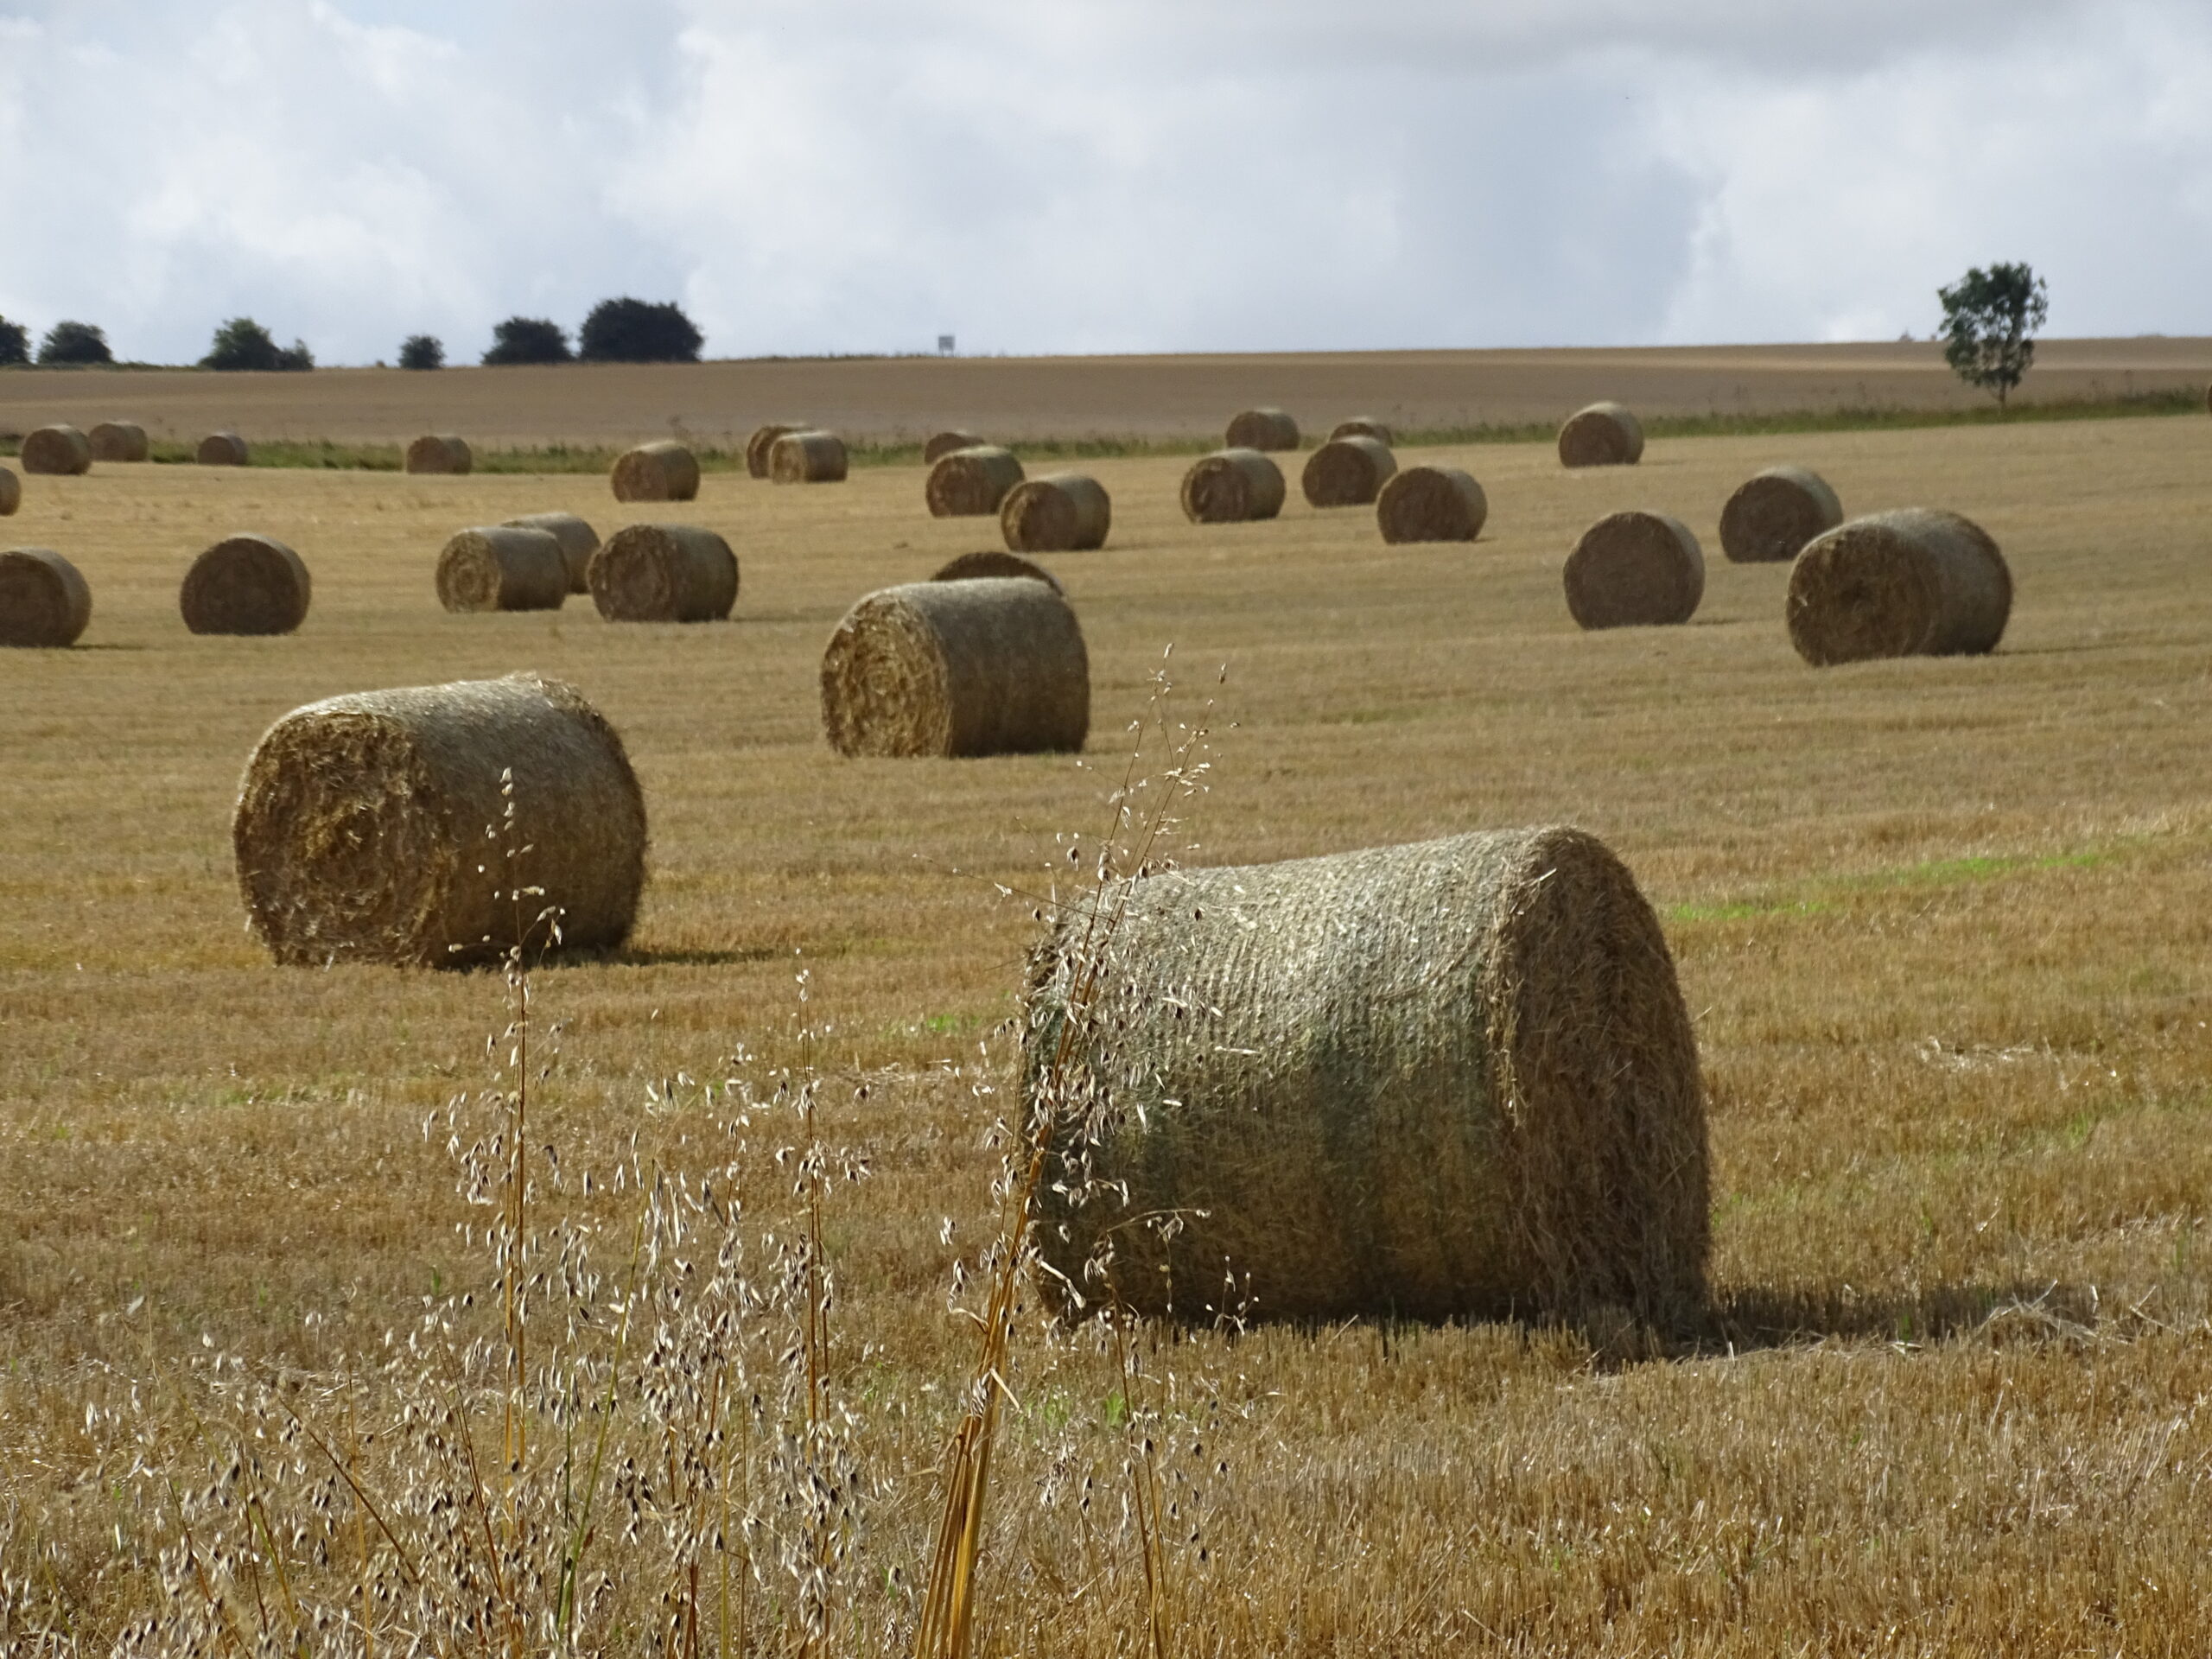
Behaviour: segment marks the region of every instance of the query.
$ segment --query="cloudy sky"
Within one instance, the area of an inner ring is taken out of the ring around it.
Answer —
[[[2212,4],[2187,0],[1398,0],[1381,4],[1133,0],[322,0],[0,1],[0,314],[41,330],[62,316],[101,323],[120,355],[166,362],[198,357],[219,320],[245,312],[331,363],[391,358],[404,334],[429,331],[471,361],[504,315],[548,315],[572,329],[594,300],[618,292],[683,303],[718,356],[926,349],[950,331],[966,352],[1030,353],[1366,348],[1894,338],[1931,329],[1936,286],[1973,264],[2026,258],[2050,278],[2053,334],[2212,332]]]

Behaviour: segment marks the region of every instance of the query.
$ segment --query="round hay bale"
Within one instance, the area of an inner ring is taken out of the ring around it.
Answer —
[[[1043,582],[1058,592],[1065,593],[1058,578],[1041,565],[1014,552],[984,550],[961,555],[940,568],[930,579],[934,582],[951,582],[995,578],[1017,578]]]
[[[1562,465],[1570,467],[1636,463],[1643,453],[1644,439],[1640,423],[1630,411],[1617,403],[1599,402],[1576,412],[1559,430],[1558,451]]]
[[[102,422],[92,428],[87,436],[94,461],[142,463],[149,460],[150,450],[148,436],[142,424],[127,422]]]
[[[8,467],[0,467],[0,516],[11,516],[21,507],[22,486],[19,476]]]
[[[1877,513],[1847,522],[1816,538],[1799,554],[1790,575],[1786,614],[1791,641],[1803,659],[1815,665],[1914,655],[1977,654],[1993,651],[2005,632],[2013,594],[2009,569],[1997,544],[1980,527],[1955,512],[1916,508]]]
[[[1394,445],[1395,438],[1390,427],[1372,416],[1357,416],[1338,423],[1328,435],[1330,440],[1355,436],[1370,437],[1387,447]]]
[[[611,621],[696,622],[727,619],[741,586],[738,562],[728,542],[713,531],[686,525],[636,524],[620,529],[605,542],[591,561],[588,574],[589,588],[601,615]]]
[[[611,485],[616,499],[625,502],[688,501],[696,499],[700,483],[700,470],[695,455],[685,445],[673,441],[659,441],[639,446],[619,457],[611,472]]]
[[[569,567],[558,540],[547,530],[509,525],[467,528],[453,536],[442,548],[435,569],[435,588],[441,604],[449,613],[560,609],[571,590]]]
[[[1376,500],[1377,523],[1384,541],[1390,543],[1475,540],[1487,519],[1487,497],[1481,485],[1464,470],[1418,465],[1398,473],[1385,483]]]
[[[994,445],[957,449],[942,456],[931,466],[925,482],[925,500],[931,516],[985,516],[997,513],[1007,494],[1025,480],[1021,464],[1011,451]]]
[[[844,481],[848,474],[848,454],[842,440],[835,434],[817,429],[785,433],[770,446],[769,462],[771,481],[780,484]]]
[[[560,545],[568,570],[570,594],[588,593],[588,568],[601,543],[594,527],[577,515],[556,511],[516,517],[502,522],[508,526],[542,530],[552,535]]]
[[[1241,410],[1228,424],[1224,448],[1267,452],[1295,450],[1300,443],[1300,431],[1294,418],[1280,408],[1267,406]]]
[[[1777,563],[1794,559],[1808,542],[1843,522],[1840,502],[1826,481],[1808,468],[1785,465],[1764,469],[1739,486],[1723,507],[1719,527],[1723,551],[1729,561]]]
[[[458,435],[421,435],[410,443],[405,454],[404,470],[410,474],[467,474],[473,470],[473,452],[467,442]]]
[[[18,461],[25,474],[66,476],[83,474],[88,471],[94,457],[87,435],[70,425],[54,424],[35,429],[22,440]]]
[[[1071,473],[1057,473],[1022,482],[1008,493],[1000,508],[1001,529],[1008,547],[1017,552],[1048,552],[1096,550],[1104,544],[1111,527],[1111,501],[1108,492],[1093,478]]]
[[[276,539],[253,533],[226,537],[199,555],[188,569],[180,588],[180,610],[188,630],[195,634],[265,636],[288,634],[297,629],[307,616],[311,599],[311,582],[307,567],[293,550]]]
[[[89,587],[73,564],[58,553],[47,549],[28,548],[0,551],[0,647],[66,647],[73,644],[87,626],[92,606]]]
[[[248,760],[232,825],[237,873],[251,927],[280,963],[308,965],[351,960],[437,967],[499,959],[518,943],[537,954],[558,941],[568,947],[617,947],[629,934],[643,882],[647,831],[643,798],[619,735],[572,686],[530,676],[336,696],[294,710],[269,728]],[[509,867],[503,856],[507,775],[512,775],[514,843],[529,848]],[[543,891],[512,898],[518,885]]]
[[[1336,1319],[1361,1314],[1435,1319],[1624,1306],[1661,1325],[1684,1319],[1703,1304],[1709,1232],[1707,1143],[1695,1042],[1663,933],[1630,874],[1598,839],[1570,826],[1482,833],[1257,867],[1169,872],[1135,880],[1103,896],[1095,928],[1086,906],[1065,917],[1033,956],[1023,1011],[1023,1076],[1031,1120],[1048,1110],[1052,1127],[1035,1232],[1044,1291],[1065,1309],[1102,1300],[1085,1268],[1111,1232],[1110,1292],[1137,1312],[1203,1319],[1230,1299],[1262,1319]],[[1132,1218],[1172,1215],[1182,1224],[1169,1233]]]
[[[196,450],[196,463],[204,466],[245,466],[249,464],[250,452],[246,442],[236,432],[225,431],[209,434],[200,441]]]
[[[1023,576],[904,584],[865,596],[842,620],[825,650],[821,675],[823,727],[831,747],[848,756],[957,756],[1080,750],[1087,735],[1090,696],[1087,651],[1074,613],[1056,587]]]
[[[1187,518],[1196,523],[1214,524],[1272,519],[1279,513],[1287,494],[1281,471],[1267,456],[1249,448],[1230,448],[1202,457],[1185,474],[1180,490],[1181,505]]]
[[[1319,509],[1373,504],[1384,485],[1397,470],[1395,457],[1385,443],[1368,435],[1355,435],[1329,439],[1310,455],[1301,474],[1301,487],[1308,504]]]
[[[986,447],[988,441],[980,435],[958,429],[947,429],[937,433],[925,442],[923,451],[924,465],[933,466],[945,455],[964,448]]]
[[[1681,624],[1694,613],[1704,589],[1704,560],[1696,537],[1681,521],[1663,514],[1634,510],[1609,514],[1586,531],[1565,562],[1564,583],[1568,608],[1577,624],[1586,629]]]
[[[753,479],[767,479],[770,472],[769,461],[770,451],[775,441],[788,433],[812,429],[807,423],[772,423],[758,427],[748,439],[746,449],[747,474]]]

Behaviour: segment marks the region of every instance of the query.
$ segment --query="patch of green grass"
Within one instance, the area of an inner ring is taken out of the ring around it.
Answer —
[[[1935,860],[1862,874],[1820,878],[1793,893],[1762,894],[1716,901],[1675,904],[1662,908],[1666,920],[1686,923],[1736,922],[1784,916],[1810,916],[1833,912],[1845,896],[1917,887],[1963,886],[1981,883],[2025,871],[2094,868],[2107,863],[2134,842],[2051,855],[1975,855]]]

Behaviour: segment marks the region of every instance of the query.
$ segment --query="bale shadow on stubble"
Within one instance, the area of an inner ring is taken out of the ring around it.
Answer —
[[[1678,1333],[1690,1344],[1683,1357],[1806,1345],[1830,1340],[1915,1345],[1976,1337],[2000,1345],[2080,1344],[2099,1338],[2103,1322],[2098,1294],[2093,1287],[2061,1281],[1940,1285],[1908,1294],[1866,1294],[1848,1290],[1778,1290],[1752,1286],[1717,1294],[1698,1327]]]

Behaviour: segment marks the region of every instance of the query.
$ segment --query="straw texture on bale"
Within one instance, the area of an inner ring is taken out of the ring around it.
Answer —
[[[923,464],[931,466],[946,455],[961,449],[987,446],[987,440],[977,435],[960,429],[946,429],[937,433],[926,441],[923,452]]]
[[[435,588],[442,607],[451,613],[514,612],[558,609],[570,593],[569,568],[558,540],[547,530],[503,524],[466,529],[454,535],[442,548],[435,570]]]
[[[237,433],[226,431],[210,434],[201,440],[196,449],[196,462],[203,466],[245,466],[249,464],[250,452],[246,442]]]
[[[1009,549],[1020,553],[1091,550],[1103,546],[1111,528],[1111,502],[1109,493],[1094,478],[1072,473],[1055,473],[1024,481],[1010,492],[1000,507],[1001,530]]]
[[[1707,1144],[1695,1043],[1663,934],[1630,873],[1596,837],[1567,826],[1482,833],[1271,865],[1158,874],[1103,895],[1121,917],[1101,941],[1073,914],[1033,954],[1023,1014],[1024,1076],[1031,1114],[1049,1107],[1053,1126],[1035,1234],[1046,1294],[1068,1312],[1103,1299],[1084,1269],[1112,1231],[1107,1285],[1135,1311],[1203,1319],[1230,1294],[1260,1319],[1333,1319],[1362,1313],[1433,1319],[1624,1306],[1662,1325],[1690,1316],[1703,1302],[1709,1234]],[[1179,1217],[1172,1236],[1134,1217]]]
[[[1993,651],[2005,632],[2013,594],[2009,568],[1996,543],[1980,526],[1955,512],[1905,508],[1853,519],[1817,538],[1800,553],[1790,575],[1786,617],[1792,642],[1803,659],[1816,665],[1913,655],[1979,654]]]
[[[1025,479],[1021,463],[1011,451],[997,446],[981,446],[954,450],[936,460],[925,480],[925,502],[932,517],[992,515],[998,512],[1007,495]]]
[[[12,470],[0,466],[0,516],[10,516],[19,509],[22,498],[22,486],[20,478]]]
[[[984,550],[961,555],[940,568],[930,579],[934,582],[952,582],[993,578],[1018,578],[1044,582],[1058,592],[1065,592],[1058,578],[1041,565],[1014,552]]]
[[[1182,480],[1179,499],[1187,518],[1195,523],[1214,524],[1272,519],[1279,514],[1287,492],[1281,472],[1269,457],[1249,448],[1229,448],[1202,457],[1192,466]]]
[[[25,474],[66,476],[83,474],[90,469],[93,460],[92,446],[86,434],[72,426],[58,424],[36,428],[23,437],[17,457]]]
[[[780,484],[844,481],[848,473],[848,457],[845,444],[837,435],[817,429],[784,434],[772,443],[768,455],[771,481]]]
[[[1645,441],[1640,423],[1630,411],[1617,403],[1601,402],[1578,411],[1562,426],[1558,435],[1558,452],[1562,465],[1571,467],[1636,463],[1643,453]]]
[[[664,440],[636,447],[618,458],[611,472],[611,486],[617,500],[626,502],[690,501],[697,495],[701,474],[696,456],[683,443]]]
[[[410,444],[404,457],[404,470],[410,474],[468,474],[473,469],[473,450],[461,436],[448,434],[421,435]]]
[[[1487,496],[1481,485],[1463,469],[1417,466],[1397,473],[1385,483],[1376,500],[1377,522],[1383,540],[1391,543],[1476,540],[1487,518]]]
[[[1075,614],[1056,587],[1022,576],[906,584],[864,596],[842,620],[825,650],[821,678],[824,733],[834,749],[850,756],[957,756],[1080,750],[1087,734],[1090,700],[1087,650]]]
[[[1808,541],[1843,523],[1843,512],[1837,496],[1823,479],[1808,468],[1786,464],[1765,469],[1749,479],[1731,495],[1721,513],[1719,530],[1724,555],[1733,563],[1783,563],[1795,558]]]
[[[1372,416],[1357,416],[1340,422],[1328,434],[1330,440],[1356,436],[1370,437],[1389,448],[1395,442],[1391,427]]]
[[[1298,448],[1301,438],[1295,419],[1281,408],[1265,406],[1243,410],[1230,419],[1224,438],[1224,448],[1263,451],[1290,451]]]
[[[1706,577],[1700,543],[1685,524],[1668,515],[1634,510],[1609,514],[1586,531],[1567,559],[1563,578],[1567,600],[1573,619],[1585,629],[1687,623],[1701,601]]]
[[[48,549],[27,548],[0,551],[0,647],[64,647],[73,645],[88,625],[92,606],[90,588],[71,562]]]
[[[101,422],[92,428],[87,436],[94,461],[128,463],[144,462],[149,458],[149,442],[143,427],[133,422]]]
[[[811,429],[807,423],[768,423],[756,428],[748,439],[746,449],[746,459],[748,475],[755,479],[767,479],[770,470],[770,451],[776,440],[791,432]]]
[[[335,959],[439,967],[497,959],[518,943],[535,954],[552,944],[547,910],[556,909],[561,943],[572,947],[616,947],[629,934],[644,880],[646,826],[643,798],[619,735],[575,688],[531,674],[505,678],[338,696],[292,711],[268,730],[248,760],[232,825],[237,874],[251,929],[281,963],[318,965]],[[513,845],[530,849],[507,866],[502,773],[512,774]],[[505,895],[517,886],[543,889],[517,899]]]
[[[307,616],[312,595],[308,569],[293,549],[270,537],[244,533],[226,537],[200,553],[188,569],[180,588],[180,609],[187,628],[194,634],[240,635],[283,635],[296,631]]]
[[[518,516],[502,522],[517,528],[541,530],[551,534],[560,546],[569,574],[569,591],[575,594],[588,593],[588,572],[590,561],[601,543],[594,528],[579,516],[559,511]]]
[[[1309,456],[1301,473],[1301,488],[1308,504],[1319,509],[1372,504],[1397,468],[1394,454],[1384,442],[1364,435],[1329,439]]]
[[[713,531],[685,525],[637,524],[620,529],[605,542],[591,562],[588,578],[594,603],[602,617],[613,621],[699,622],[728,618],[741,586],[738,561],[726,540]]]

